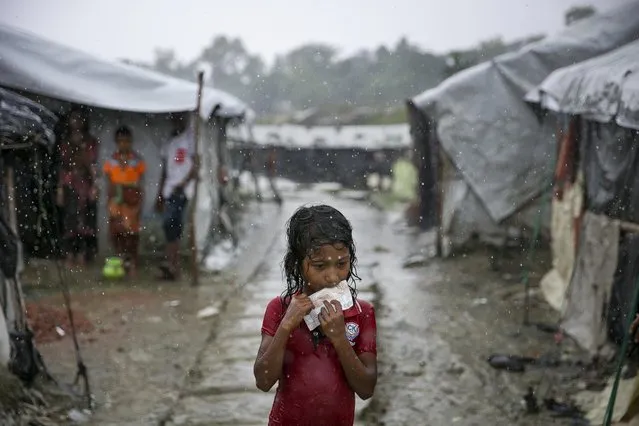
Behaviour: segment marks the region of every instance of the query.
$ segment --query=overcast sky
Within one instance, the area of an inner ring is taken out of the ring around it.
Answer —
[[[342,53],[349,54],[360,48],[372,48],[382,43],[393,44],[403,35],[425,49],[437,52],[470,46],[479,41],[499,35],[511,39],[537,33],[551,34],[563,28],[563,11],[575,4],[592,4],[601,11],[629,1],[627,0],[343,0],[24,0],[0,0],[0,22],[26,29],[59,42],[111,59],[125,58],[150,61],[155,47],[173,48],[181,60],[192,60],[215,35],[222,34],[241,37],[250,51],[260,53],[269,61],[277,54],[311,41],[327,42],[339,48]]]

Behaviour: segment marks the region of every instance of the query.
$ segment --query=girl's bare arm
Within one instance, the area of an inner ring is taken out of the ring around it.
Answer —
[[[346,376],[348,382],[350,386],[359,397],[364,400],[371,398],[373,395],[377,380],[377,358],[375,354],[366,352],[358,356],[348,341],[345,337],[333,343],[334,347]]]
[[[262,339],[256,360],[254,366],[254,373],[257,388],[265,392],[269,391],[281,376],[286,346],[291,331],[286,328],[283,324],[280,324],[274,336],[262,334]]]

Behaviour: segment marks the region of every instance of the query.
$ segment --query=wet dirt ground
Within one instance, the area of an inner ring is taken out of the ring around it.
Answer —
[[[491,270],[486,253],[478,252],[445,260],[433,259],[416,268],[403,268],[404,259],[420,246],[413,231],[404,226],[401,212],[376,209],[359,194],[306,189],[286,192],[286,201],[280,209],[265,203],[255,218],[246,219],[260,224],[247,237],[247,242],[238,262],[225,273],[204,278],[198,290],[186,284],[161,284],[149,279],[126,285],[98,284],[88,278],[84,288],[74,284],[74,303],[98,328],[81,338],[83,354],[90,371],[97,407],[88,424],[103,425],[265,425],[274,394],[258,392],[253,383],[252,364],[259,344],[261,320],[267,301],[283,291],[280,264],[284,249],[283,228],[294,209],[304,203],[329,202],[342,211],[354,226],[361,278],[360,297],[374,303],[377,312],[380,374],[375,396],[367,402],[357,400],[358,425],[539,425],[560,424],[546,414],[525,416],[520,402],[528,386],[535,386],[558,373],[533,370],[517,374],[492,369],[485,360],[493,352],[536,356],[554,349],[553,336],[522,324],[521,255],[513,255],[498,273]],[[66,337],[60,341],[39,346],[50,369],[56,377],[71,380],[76,369],[70,340]],[[555,321],[550,309],[533,296],[532,320]],[[548,269],[547,254],[539,254],[531,280],[535,285],[544,270]],[[213,305],[220,313],[204,319],[196,317],[198,310]],[[580,371],[564,370],[560,373],[575,378]],[[45,296],[40,301],[62,302],[55,296]]]

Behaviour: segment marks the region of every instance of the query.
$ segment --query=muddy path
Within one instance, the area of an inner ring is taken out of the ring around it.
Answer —
[[[225,273],[206,277],[199,289],[192,289],[186,282],[171,285],[159,284],[151,278],[138,280],[133,286],[113,285],[79,279],[74,285],[74,305],[96,324],[96,330],[81,336],[82,350],[91,375],[97,406],[90,425],[265,425],[274,394],[257,392],[253,383],[252,364],[259,342],[260,324],[266,302],[283,290],[280,267],[284,248],[283,231],[286,220],[298,205],[323,201],[335,205],[351,220],[355,231],[361,280],[359,296],[375,304],[378,319],[379,381],[373,400],[357,402],[358,425],[542,425],[563,424],[546,415],[526,416],[520,401],[527,388],[545,381],[543,369],[517,374],[492,369],[485,360],[492,352],[536,356],[554,349],[553,336],[522,324],[521,254],[513,254],[498,272],[491,270],[486,253],[477,252],[444,260],[434,259],[417,268],[403,268],[404,259],[419,246],[414,231],[405,227],[401,212],[375,209],[362,194],[306,189],[289,193],[281,209],[259,210],[257,217],[247,219],[258,228],[239,258]],[[76,370],[69,338],[39,346],[50,369],[59,378],[71,380]],[[553,322],[557,316],[535,295],[530,318],[540,321]],[[533,288],[548,264],[547,254],[541,253],[532,274]],[[570,386],[578,380],[579,370],[550,371]],[[31,295],[43,302],[61,305],[59,296],[36,292]],[[203,319],[197,315],[202,308],[215,306],[219,313]]]
[[[206,308],[223,309],[231,294],[257,270],[274,234],[268,224],[280,212],[275,205],[264,204],[254,207],[246,219],[242,257],[229,265],[223,273],[201,275],[199,288],[190,287],[190,278],[187,274],[178,282],[170,283],[158,281],[154,262],[142,266],[137,279],[114,283],[101,280],[98,266],[80,272],[66,273],[65,278],[72,292],[72,306],[79,316],[87,318],[93,329],[78,336],[83,358],[88,370],[95,408],[87,423],[94,425],[158,425],[173,406],[190,375],[199,354],[216,327],[219,315],[211,315],[201,319],[197,313]],[[43,262],[25,275],[27,301],[64,311],[64,301],[55,283],[57,270],[54,264]],[[70,385],[76,375],[76,362],[68,329],[66,335],[53,341],[37,344],[51,374],[64,385]],[[59,424],[71,424],[70,418],[59,418]]]
[[[540,403],[544,396],[564,396],[574,393],[584,369],[579,366],[556,368],[532,368],[523,373],[513,373],[491,368],[486,359],[496,353],[537,357],[542,355],[573,352],[574,357],[581,356],[572,343],[567,343],[558,350],[553,335],[531,326],[524,326],[524,293],[521,281],[522,265],[526,262],[525,253],[519,251],[511,253],[505,258],[499,271],[492,270],[489,260],[490,253],[480,251],[455,256],[448,259],[431,259],[422,266],[408,269],[402,267],[401,260],[416,244],[415,236],[398,221],[387,227],[379,250],[387,252],[387,259],[380,261],[372,273],[380,293],[382,311],[379,316],[380,332],[379,338],[383,343],[380,355],[380,377],[378,389],[369,410],[363,414],[366,424],[375,425],[449,424],[468,425],[537,425],[570,424],[570,420],[553,418],[549,413],[526,415],[522,400],[529,387],[535,391]],[[531,269],[531,298],[530,321],[552,325],[558,320],[557,314],[541,298],[537,291],[537,283],[548,266],[549,254],[541,251]]]

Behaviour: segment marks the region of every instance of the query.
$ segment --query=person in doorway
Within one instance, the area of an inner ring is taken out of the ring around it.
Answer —
[[[326,205],[299,208],[290,219],[287,231],[288,249],[284,258],[284,267],[287,285],[284,295],[272,299],[266,308],[262,328],[262,339],[254,366],[254,373],[257,387],[264,392],[269,391],[275,383],[279,382],[269,420],[269,425],[316,425],[352,426],[354,422],[355,393],[364,400],[372,397],[377,381],[376,324],[373,306],[365,301],[357,299],[355,282],[358,278],[356,268],[355,246],[350,223],[338,210]],[[314,307],[309,296],[323,289],[335,286],[342,281],[348,281],[354,306],[344,311],[338,301],[325,302],[319,315],[320,327],[311,332],[303,319]]]
[[[70,269],[76,266],[83,267],[89,257],[90,243],[96,236],[96,228],[93,223],[92,218],[91,205],[96,203],[97,195],[95,157],[89,146],[85,144],[84,134],[78,130],[72,130],[60,146],[61,168],[58,178],[57,193],[57,204],[63,209],[62,244],[66,258],[67,266]]]
[[[85,110],[78,108],[73,108],[69,114],[67,123],[69,135],[73,133],[80,133],[82,148],[85,152],[94,169],[95,178],[97,181],[98,163],[98,156],[99,144],[97,138],[90,133],[90,125],[88,115]],[[98,228],[97,217],[97,194],[89,199],[87,207],[87,226],[94,231],[85,238],[86,251],[85,255],[88,262],[92,261],[98,251],[97,226]],[[93,189],[97,191],[97,186]]]
[[[179,256],[180,242],[183,233],[184,215],[189,200],[192,196],[194,191],[194,182],[197,171],[197,155],[195,148],[193,132],[187,129],[188,114],[171,114],[171,120],[173,128],[172,137],[165,146],[162,153],[161,176],[156,206],[157,210],[163,212],[163,227],[166,239],[166,261],[160,265],[163,279],[172,280],[178,279],[180,274]]]
[[[279,193],[275,184],[276,171],[277,167],[277,156],[275,148],[271,148],[269,151],[266,163],[266,169],[268,180],[276,202],[281,205],[283,201]]]
[[[109,231],[112,244],[117,254],[125,261],[126,268],[131,277],[136,274],[138,262],[139,233],[141,227],[140,223],[143,200],[143,187],[146,164],[140,155],[133,150],[133,136],[131,130],[125,125],[116,130],[115,135],[116,149],[112,156],[104,163],[103,170],[107,178],[108,200]]]

